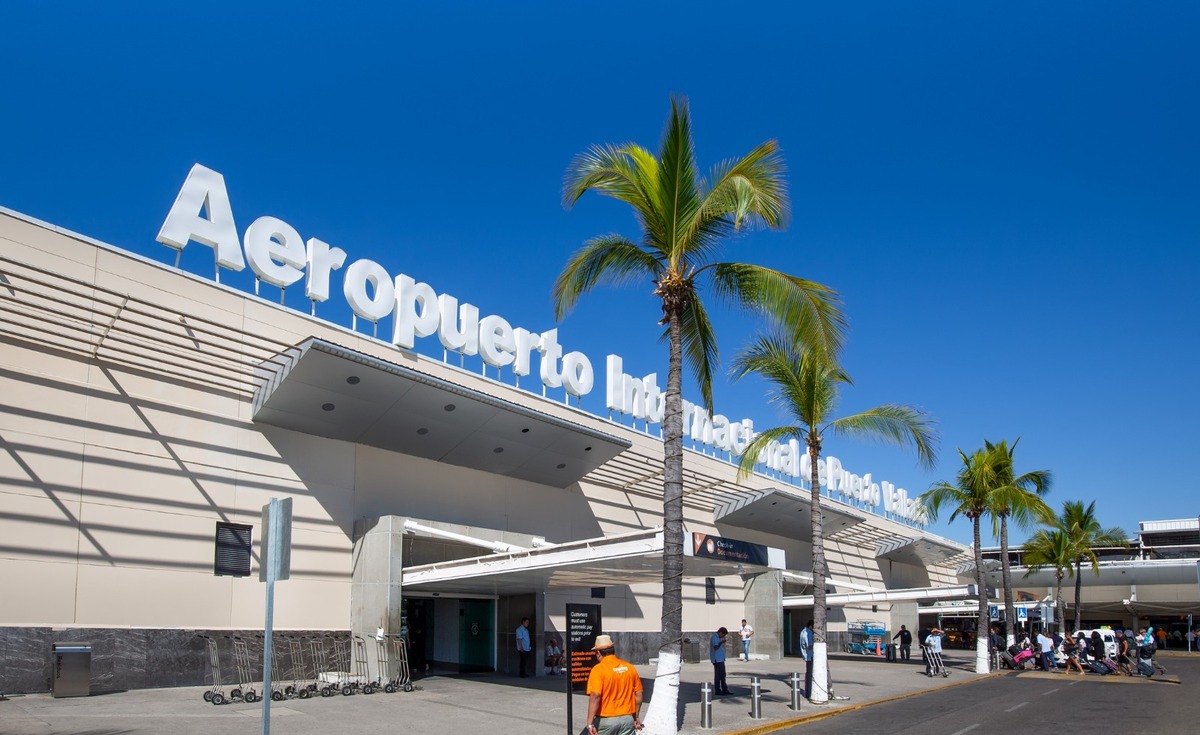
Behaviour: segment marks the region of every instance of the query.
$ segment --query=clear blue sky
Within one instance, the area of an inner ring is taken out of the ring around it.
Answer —
[[[5,2],[5,42],[0,47],[0,204],[169,264],[175,254],[154,238],[189,168],[197,161],[224,174],[240,231],[262,214],[280,217],[300,231],[409,275],[537,332],[553,326],[550,287],[566,257],[590,235],[638,232],[625,206],[589,195],[571,212],[560,206],[561,177],[572,156],[594,143],[635,141],[656,149],[672,92],[690,97],[699,159],[705,167],[775,137],[789,163],[793,218],[786,232],[753,232],[731,243],[727,258],[772,265],[840,290],[853,326],[844,362],[857,384],[842,402],[847,413],[890,401],[917,404],[938,417],[942,439],[939,465],[929,472],[900,450],[831,440],[825,447],[849,468],[918,492],[957,471],[957,449],[1019,436],[1018,469],[1050,468],[1057,478],[1049,502],[1095,498],[1102,523],[1135,530],[1137,520],[1196,516],[1198,278],[1200,274],[1200,5],[1193,2],[530,3],[311,4],[305,3],[113,3]],[[597,292],[560,325],[563,345],[586,352],[602,376],[604,355],[620,353],[630,374],[665,373],[666,349],[657,340],[659,310],[647,289]],[[764,428],[778,423],[757,383],[730,385],[723,374],[716,387],[716,410]],[[739,314],[720,313],[717,318],[726,362],[745,343],[755,324]],[[185,250],[185,268],[210,274],[212,250],[194,245]],[[930,530],[969,542],[969,525],[942,523]],[[583,407],[602,414],[603,390],[596,389]]]

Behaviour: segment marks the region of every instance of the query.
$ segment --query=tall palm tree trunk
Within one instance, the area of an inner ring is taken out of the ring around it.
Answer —
[[[973,524],[975,563],[976,561],[976,578],[979,614],[976,635],[976,674],[987,674],[990,670],[990,665],[987,647],[988,613],[988,598],[983,567],[983,562],[981,544],[981,517],[977,515],[972,518]]]
[[[1081,606],[1080,604],[1082,580],[1081,571],[1081,560],[1076,558],[1075,565],[1075,587],[1074,610],[1074,630],[1079,630],[1082,628],[1081,617]]]
[[[1002,568],[1002,579],[1005,609],[1005,621],[1007,645],[1011,646],[1015,644],[1015,609],[1009,557],[1007,515],[1003,513],[1000,517]]]
[[[1056,612],[1059,616],[1059,623],[1061,628],[1063,617],[1065,614],[1065,602],[1062,597],[1062,579],[1063,575],[1061,571],[1057,575],[1056,593],[1055,600],[1055,606]]]
[[[667,313],[670,352],[664,418],[664,487],[663,492],[664,524],[663,588],[661,618],[661,637],[654,689],[645,721],[645,735],[674,735],[678,730],[678,699],[681,665],[683,548],[683,446],[681,383],[682,367],[682,342],[679,310],[672,310]]]
[[[810,504],[811,520],[811,535],[813,567],[814,603],[813,617],[812,684],[809,699],[816,704],[829,701],[828,683],[826,581],[828,573],[823,541],[823,513],[821,508],[818,463],[821,439],[810,434],[808,438],[808,450],[811,462],[810,480],[811,486]]]

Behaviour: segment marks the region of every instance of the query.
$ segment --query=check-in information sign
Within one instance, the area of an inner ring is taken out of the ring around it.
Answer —
[[[698,557],[704,557],[745,564],[768,566],[768,546],[701,533],[693,531],[693,556]]]
[[[592,667],[596,664],[596,657],[592,650],[595,644],[596,638],[602,630],[601,606],[592,604],[566,604],[570,660],[570,675],[572,685],[576,688],[585,688]]]

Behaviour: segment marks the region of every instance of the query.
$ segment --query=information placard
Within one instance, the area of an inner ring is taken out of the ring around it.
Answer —
[[[595,644],[596,638],[602,631],[601,606],[592,604],[567,604],[566,607],[570,680],[575,689],[585,689],[590,672],[596,661],[596,657],[592,650]]]

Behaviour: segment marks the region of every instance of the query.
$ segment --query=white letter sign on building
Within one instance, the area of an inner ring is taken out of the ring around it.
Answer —
[[[513,325],[500,315],[481,316],[478,308],[402,273],[393,277],[381,263],[361,258],[344,267],[342,289],[345,301],[355,316],[376,324],[391,316],[391,343],[402,349],[414,349],[417,340],[436,335],[445,349],[467,356],[478,356],[486,365],[501,369],[509,366],[517,379],[532,374],[534,353],[539,357],[538,377],[545,388],[563,388],[567,394],[579,398],[592,392],[596,380],[588,356],[576,351],[564,353],[555,328],[540,333]],[[247,259],[257,279],[283,289],[306,277],[305,294],[315,304],[329,300],[332,271],[343,270],[347,253],[314,237],[305,242],[295,228],[277,217],[263,216],[253,221],[240,241],[223,175],[197,163],[192,167],[158,234],[157,241],[181,252],[191,240],[213,248],[217,269],[244,270]],[[845,470],[835,456],[818,460],[819,483],[831,494],[873,507],[917,523],[926,522],[915,499],[888,482],[874,483],[870,474],[861,477]],[[607,356],[606,407],[649,424],[661,424],[665,411],[665,391],[658,386],[655,372],[638,379],[625,374],[620,356]],[[684,433],[694,442],[739,457],[755,436],[752,420],[733,421],[721,414],[710,415],[704,407],[684,401]],[[804,449],[793,439],[784,445],[773,441],[756,460],[768,470],[797,481],[801,486],[810,479],[811,459]]]

